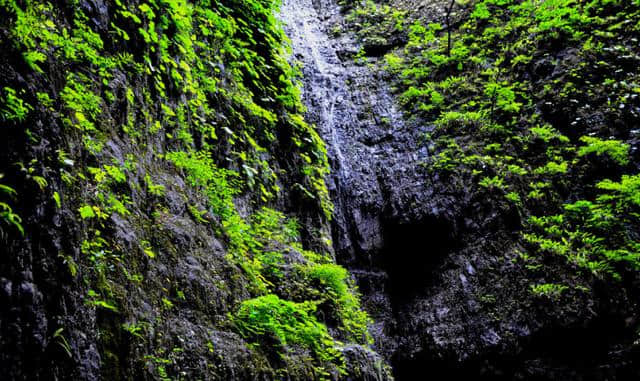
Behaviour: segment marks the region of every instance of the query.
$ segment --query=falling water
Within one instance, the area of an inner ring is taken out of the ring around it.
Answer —
[[[303,66],[303,99],[308,109],[308,120],[314,124],[327,144],[333,174],[328,182],[336,209],[333,227],[335,249],[342,262],[361,261],[381,248],[382,238],[380,215],[384,205],[383,191],[379,178],[399,162],[406,162],[408,158],[397,157],[401,154],[406,155],[407,148],[400,138],[405,128],[401,114],[396,109],[383,73],[356,63],[354,57],[360,47],[347,32],[335,38],[329,37],[329,31],[341,27],[342,17],[339,6],[332,0],[284,0],[281,15],[293,49],[293,59],[301,62]]]
[[[343,15],[334,0],[284,0],[281,15],[293,52],[292,60],[302,62],[302,81],[303,100],[308,109],[307,120],[314,124],[327,145],[332,174],[327,181],[335,208],[332,226],[334,249],[339,262],[346,265],[357,279],[366,304],[377,312],[372,330],[378,351],[388,356],[395,351],[394,341],[387,338],[388,324],[393,324],[391,303],[386,288],[388,276],[380,262],[384,248],[384,218],[386,211],[394,208],[389,202],[391,193],[411,194],[405,190],[423,182],[415,179],[415,163],[426,155],[426,148],[419,145],[417,135],[423,133],[420,127],[408,126],[394,103],[387,74],[382,70],[359,64],[354,59],[361,47],[347,31],[334,38],[330,31],[342,28]]]

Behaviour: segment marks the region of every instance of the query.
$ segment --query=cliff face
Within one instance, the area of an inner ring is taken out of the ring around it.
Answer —
[[[338,209],[333,226],[336,254],[358,279],[365,306],[375,320],[376,348],[390,360],[397,379],[412,379],[421,374],[435,378],[586,380],[638,378],[638,201],[638,97],[633,94],[637,85],[638,2],[606,1],[400,1],[314,2],[326,33],[333,34],[332,44],[342,64],[349,90],[342,92],[329,80],[328,92],[342,94],[353,104],[352,118],[328,131],[318,129],[328,145],[332,167],[330,187]],[[312,88],[319,81],[305,73]]]
[[[0,343],[0,365],[5,379],[384,379],[389,376],[381,358],[369,349],[368,315],[361,310],[356,290],[346,271],[333,263],[328,223],[333,209],[323,180],[328,168],[323,141],[305,121],[298,88],[292,83],[297,74],[287,61],[283,30],[276,19],[277,4],[269,0],[188,2],[183,0],[43,2],[0,0],[2,132],[1,167]]]
[[[465,2],[398,0],[351,2],[339,0],[147,0],[78,0],[62,2],[0,0],[0,306],[0,369],[6,379],[288,379],[403,380],[459,377],[496,380],[623,380],[639,378],[638,273],[640,266],[640,221],[638,59],[640,2],[609,0],[477,0]]]

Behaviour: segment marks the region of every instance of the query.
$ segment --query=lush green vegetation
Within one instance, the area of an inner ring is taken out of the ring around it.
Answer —
[[[17,93],[15,89],[6,86],[0,94],[0,122],[7,123],[23,122],[32,107],[22,99]],[[11,205],[11,199],[17,196],[16,190],[9,186],[0,183],[0,196],[3,196],[0,200],[0,220],[5,226],[0,228],[0,234],[6,228],[10,226],[18,229],[22,235],[25,233],[21,223],[22,221],[19,215],[15,213]],[[0,173],[0,180],[4,177],[4,173]]]
[[[114,350],[117,340],[127,340],[151,376],[169,380],[185,343],[162,346],[161,328],[171,314],[190,298],[175,279],[146,279],[150,267],[165,268],[179,262],[186,239],[171,236],[163,228],[183,229],[195,237],[215,238],[217,245],[193,243],[194,262],[211,274],[212,282],[229,301],[195,301],[219,305],[194,307],[194,319],[210,319],[217,330],[234,329],[234,340],[242,341],[277,368],[304,358],[317,378],[339,377],[348,372],[342,342],[370,345],[369,318],[362,310],[357,289],[347,271],[333,262],[326,225],[333,212],[324,178],[328,171],[327,152],[317,132],[302,118],[305,111],[294,79],[301,73],[287,62],[286,38],[274,15],[279,5],[277,0],[148,0],[141,2],[111,1],[106,23],[75,2],[0,0],[1,24],[11,66],[20,70],[0,88],[0,121],[4,132],[27,147],[0,168],[0,237],[29,238],[36,235],[38,217],[74,224],[67,239],[76,241],[72,251],[56,247],[53,255],[67,272],[59,278],[82,289],[83,303],[96,312],[104,370],[127,357]],[[506,216],[518,261],[528,272],[531,295],[558,300],[597,282],[632,283],[640,267],[640,177],[637,171],[640,112],[640,58],[636,52],[640,23],[640,0],[474,0],[454,3],[457,13],[449,26],[415,20],[409,12],[369,0],[358,3],[339,1],[352,9],[346,19],[363,43],[355,61],[369,64],[367,56],[385,55],[381,65],[392,77],[397,99],[409,119],[433,127],[426,139],[431,157],[419,165],[453,183],[450,193],[466,191]],[[48,333],[68,357],[74,356],[63,327],[51,327]],[[150,296],[146,311],[135,311],[129,300],[144,288]],[[27,208],[31,198],[43,203],[36,213]],[[115,235],[130,230],[133,244]],[[217,247],[227,255],[218,269]],[[203,351],[216,352],[211,342]]]
[[[369,317],[361,308],[356,289],[345,269],[332,263],[330,257],[305,250],[301,247],[297,222],[291,219],[287,220],[281,213],[269,208],[263,208],[251,217],[249,223],[244,223],[238,218],[236,223],[228,225],[228,232],[231,242],[229,255],[251,276],[256,293],[262,296],[245,301],[233,320],[247,339],[259,339],[261,343],[269,343],[265,336],[275,335],[285,350],[287,343],[294,343],[310,349],[315,356],[316,372],[324,377],[333,366],[340,373],[344,372],[344,361],[338,349],[340,343],[325,332],[327,328],[316,320],[319,315],[337,317],[337,322],[332,325],[340,330],[343,338],[355,343],[371,344],[371,338],[368,332]],[[285,259],[287,253],[300,253],[304,259],[290,268]],[[305,302],[297,303],[285,300],[288,296]],[[293,283],[292,289],[282,289],[285,283]],[[314,315],[318,308],[325,313]]]
[[[372,344],[372,339],[367,330],[370,320],[366,313],[362,311],[357,296],[353,292],[354,285],[352,284],[347,271],[340,266],[331,263],[314,265],[308,268],[307,275],[311,280],[319,283],[323,300],[331,304],[331,308],[336,312],[341,322],[341,326],[347,338],[352,341]]]
[[[325,325],[320,323],[314,315],[317,306],[312,302],[296,303],[280,299],[278,296],[270,294],[244,302],[237,314],[234,321],[240,331],[247,337],[251,337],[268,342],[269,337],[275,338],[284,350],[287,345],[300,345],[311,350],[320,364],[337,363],[339,373],[346,374],[341,354],[335,346],[335,341],[329,334]],[[330,379],[331,374],[322,367],[316,367],[315,379]]]
[[[638,135],[633,130],[638,123],[639,59],[635,52],[640,25],[640,1],[598,0],[585,1],[567,0],[478,0],[456,3],[457,18],[452,25],[450,48],[446,24],[407,21],[396,29],[406,31],[407,41],[405,46],[386,55],[383,67],[395,77],[395,90],[408,118],[430,122],[435,126],[425,141],[431,142],[431,159],[423,164],[430,170],[462,181],[456,183],[482,194],[506,213],[516,213],[524,223],[511,228],[522,231],[523,257],[532,278],[540,276],[542,266],[554,273],[548,254],[559,255],[577,273],[605,280],[621,279],[640,268],[640,222],[638,204],[637,155],[632,155],[629,141]],[[369,3],[351,12],[352,27],[365,35],[372,24],[365,15],[387,14],[387,23],[394,19],[382,4]],[[540,295],[561,295],[567,285],[534,284],[531,291]]]
[[[0,119],[9,128],[25,131],[35,145],[41,137],[31,134],[28,126],[40,118],[60,127],[63,136],[55,155],[45,163],[20,163],[23,175],[58,208],[74,211],[79,227],[81,257],[59,253],[72,278],[81,278],[88,290],[86,304],[115,315],[128,313],[127,293],[144,286],[144,264],[175,253],[164,249],[153,234],[139,241],[134,251],[128,250],[113,236],[114,220],[128,220],[142,230],[169,219],[168,192],[177,192],[188,201],[187,191],[151,170],[160,165],[185,179],[190,189],[204,196],[198,203],[189,202],[185,215],[212,230],[226,244],[227,258],[248,280],[250,297],[229,316],[240,334],[270,351],[275,350],[264,336],[274,335],[284,356],[292,344],[310,349],[319,374],[326,375],[329,368],[345,371],[337,337],[368,344],[367,315],[361,310],[356,290],[345,269],[332,264],[331,256],[303,249],[297,221],[270,207],[282,204],[283,184],[297,207],[315,216],[319,225],[331,219],[332,207],[324,181],[328,168],[325,146],[315,131],[303,118],[304,109],[294,79],[300,73],[287,62],[286,38],[275,16],[279,3],[273,0],[147,0],[141,3],[116,0],[110,9],[109,25],[98,26],[75,1],[63,6],[54,2],[0,0],[0,10],[9,17],[0,23],[9,32],[10,43],[38,91],[6,87],[1,90]],[[31,234],[9,202],[21,195],[12,187],[0,184],[0,219],[3,231],[10,226],[27,235]],[[162,288],[154,305],[160,311],[171,310],[186,297],[182,292]],[[166,380],[167,357],[179,352],[145,354],[149,371]],[[135,340],[142,340],[155,322],[121,326]],[[322,303],[327,311],[339,317],[336,322],[324,322],[315,308]],[[51,188],[40,169],[45,168],[61,187]],[[126,154],[113,151],[113,141],[125,148]],[[105,368],[115,354],[105,352]],[[117,335],[104,331],[104,341]],[[330,335],[326,323],[339,332]],[[329,241],[318,232],[317,242]],[[292,265],[290,257],[300,258]]]

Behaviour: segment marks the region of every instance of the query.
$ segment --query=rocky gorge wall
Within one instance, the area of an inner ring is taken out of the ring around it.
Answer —
[[[629,91],[638,77],[628,60],[637,60],[636,28],[616,29],[617,22],[632,24],[638,15],[638,2],[490,1],[464,2],[436,1],[314,1],[311,22],[298,22],[290,33],[295,54],[304,64],[304,98],[321,135],[327,143],[332,172],[328,185],[337,209],[332,225],[336,255],[358,280],[365,307],[373,317],[375,348],[389,360],[397,379],[447,378],[576,380],[633,379],[638,377],[637,317],[637,219],[628,216],[639,209],[620,199],[621,192],[636,195],[639,189],[630,182],[638,172],[637,99]],[[614,70],[614,77],[603,73],[598,65]],[[294,11],[293,21],[305,18]]]
[[[299,379],[389,379],[389,372],[382,358],[370,349],[369,316],[361,309],[357,291],[347,272],[334,261],[328,224],[333,209],[324,181],[328,168],[324,143],[303,117],[304,109],[293,81],[298,74],[288,63],[284,33],[275,16],[279,5],[271,1],[188,1],[182,0],[53,2],[0,0],[1,67],[0,72],[0,115],[2,123],[0,227],[0,367],[3,379],[136,379]]]
[[[637,52],[640,3],[614,0],[528,0],[420,1],[268,0],[28,1],[0,0],[0,119],[2,131],[0,159],[0,368],[7,379],[405,380],[463,378],[495,380],[628,380],[640,377],[638,323],[639,222]]]

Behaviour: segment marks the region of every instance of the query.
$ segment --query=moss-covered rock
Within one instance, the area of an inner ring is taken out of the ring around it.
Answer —
[[[0,229],[2,241],[0,335],[0,365],[7,379],[337,379],[351,374],[342,350],[356,325],[366,335],[367,314],[360,309],[357,291],[340,267],[339,293],[323,294],[324,285],[308,278],[306,269],[333,263],[327,235],[332,206],[324,180],[328,167],[324,143],[306,121],[295,78],[299,74],[287,61],[286,39],[277,16],[278,2],[269,0],[193,2],[182,0],[48,2],[0,0],[0,63],[0,116],[2,123]],[[239,323],[264,310],[254,302],[273,297],[293,315],[300,314],[321,334],[322,344],[298,328],[287,331],[287,341],[260,340]],[[331,316],[322,316],[309,307],[321,303],[332,303]]]

